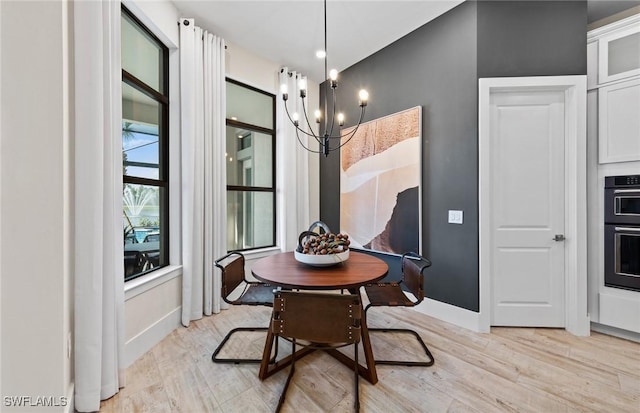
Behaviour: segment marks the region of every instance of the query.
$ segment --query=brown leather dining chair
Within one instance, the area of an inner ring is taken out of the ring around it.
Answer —
[[[431,261],[415,253],[404,253],[401,258],[402,268],[402,279],[398,282],[385,282],[366,285],[365,290],[370,302],[365,308],[365,318],[369,308],[382,306],[397,307],[413,307],[421,303],[424,299],[424,271],[431,266]],[[427,357],[428,361],[394,360],[386,360],[376,359],[374,354],[375,363],[383,365],[424,366],[430,366],[434,364],[434,358],[421,337],[415,330],[398,328],[374,328],[368,327],[369,332],[398,333],[405,333],[413,335],[417,340]],[[411,300],[405,293],[403,286],[414,295],[415,301]]]
[[[273,306],[274,291],[275,287],[269,284],[256,281],[250,281],[245,278],[245,256],[239,252],[231,252],[215,261],[215,266],[221,270],[222,274],[221,291],[221,295],[224,301],[232,305]],[[212,361],[218,363],[261,363],[261,358],[223,358],[218,356],[232,335],[241,331],[267,331],[268,327],[238,327],[231,330],[222,340],[212,355]],[[237,297],[231,298],[235,293]]]
[[[265,352],[270,351],[274,338],[282,337],[292,342],[292,357],[289,374],[279,400],[276,412],[280,411],[284,403],[286,393],[295,371],[295,364],[296,344],[307,348],[324,350],[344,347],[352,344],[354,348],[354,386],[355,390],[354,401],[355,412],[359,410],[358,344],[360,340],[362,307],[359,295],[315,293],[286,291],[280,291],[275,294],[274,305],[270,328],[265,346]],[[269,355],[264,355],[265,360]]]

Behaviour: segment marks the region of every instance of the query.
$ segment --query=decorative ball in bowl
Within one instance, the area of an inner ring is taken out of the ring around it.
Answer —
[[[340,234],[326,233],[320,234],[310,231],[306,231],[300,234],[298,247],[294,253],[295,259],[300,262],[308,265],[321,267],[334,265],[346,261],[349,257],[349,246],[350,242],[347,234]]]

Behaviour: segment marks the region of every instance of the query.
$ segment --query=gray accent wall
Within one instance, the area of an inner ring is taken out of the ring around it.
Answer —
[[[478,77],[545,76],[586,74],[586,48],[587,14],[586,1],[483,1],[478,3]]]
[[[365,121],[384,116],[416,106],[422,106],[422,254],[434,263],[427,273],[425,288],[427,297],[473,311],[479,311],[478,200],[478,78],[482,76],[516,76],[586,74],[586,2],[466,2],[339,74],[339,107],[347,116],[347,124],[358,117],[357,96],[358,89],[365,88],[371,93]],[[339,229],[339,152],[332,152],[328,157],[320,159],[320,217],[334,230]],[[448,210],[464,210],[464,224],[447,224]],[[390,278],[399,278],[399,266],[396,256],[383,256],[390,265]],[[502,36],[516,37],[507,41]]]

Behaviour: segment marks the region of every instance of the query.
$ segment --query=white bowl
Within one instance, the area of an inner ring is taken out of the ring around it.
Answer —
[[[349,257],[349,250],[340,253],[334,254],[318,255],[314,255],[306,254],[294,251],[294,255],[296,260],[302,263],[312,266],[322,267],[335,265],[342,262],[346,261]]]

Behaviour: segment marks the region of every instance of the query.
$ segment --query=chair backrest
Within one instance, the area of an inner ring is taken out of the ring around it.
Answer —
[[[275,296],[271,327],[273,334],[292,339],[305,340],[317,344],[323,344],[335,347],[360,342],[360,327],[362,308],[359,295],[298,292],[288,291],[279,291]]]
[[[416,304],[422,302],[424,298],[424,273],[425,269],[431,266],[431,262],[427,259],[415,253],[405,253],[402,257],[402,266],[403,282],[409,290],[416,298],[418,300]]]
[[[226,299],[239,285],[245,281],[244,266],[245,268],[245,259],[242,253],[236,252],[231,252],[215,261],[215,266],[221,270],[221,296]]]

